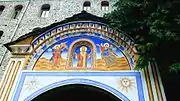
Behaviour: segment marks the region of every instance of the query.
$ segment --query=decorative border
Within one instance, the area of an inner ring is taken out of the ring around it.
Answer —
[[[67,79],[69,80],[65,80],[58,82],[54,83],[43,88],[37,91],[31,95],[27,97],[24,101],[30,101],[32,100],[39,95],[49,90],[57,87],[66,85],[71,84],[82,84],[94,86],[100,88],[102,88],[107,91],[111,93],[120,99],[123,99],[123,101],[130,101],[127,97],[115,89],[109,86],[99,82],[91,80],[85,79]]]
[[[133,58],[132,58],[127,54],[129,53],[126,53],[124,49],[121,45],[117,46],[119,44],[115,42],[114,43],[110,40],[99,36],[97,34],[93,35],[81,35],[81,34],[77,36],[78,35],[72,36],[70,35],[73,33],[66,34],[69,36],[68,38],[77,37],[82,37],[89,36],[99,38],[106,40],[110,43],[116,46],[116,48],[120,50],[125,57],[128,62],[129,67],[130,65],[130,70],[131,68],[132,70],[135,65]],[[27,65],[28,70],[33,70],[34,67],[36,63],[43,53],[50,47],[58,42],[63,40],[67,38],[66,37],[65,38],[63,37],[57,40],[53,40],[55,41],[53,42],[52,43],[48,45],[49,44],[46,44],[42,46],[41,47],[41,48],[34,53],[33,56],[29,62],[28,67]],[[75,41],[79,40],[83,40],[81,39],[78,39]]]
[[[112,34],[118,34],[118,36],[121,36],[122,40],[126,41],[128,41],[126,42],[131,41],[130,44],[134,44],[134,40],[129,36],[126,34],[121,32],[121,33],[116,32],[116,31],[111,28],[106,24],[100,22],[88,21],[74,21],[76,22],[71,22],[59,25],[52,28],[43,33],[33,40],[33,45],[36,45],[37,42],[39,42],[39,40],[44,40],[44,38],[49,37],[53,34],[57,32],[55,31],[61,31],[77,28],[88,28],[88,27],[100,29],[108,32]],[[50,32],[52,33],[49,33]]]
[[[26,76],[135,76],[136,78],[138,93],[139,101],[144,101],[144,95],[142,82],[141,77],[141,73],[139,72],[22,72],[22,74],[19,81],[18,86],[17,86],[15,94],[13,98],[13,101],[18,101]],[[29,101],[42,93],[46,92],[46,91],[63,85],[74,84],[85,84],[90,85],[101,88],[107,91],[108,91],[119,98],[125,101],[130,101],[130,100],[118,91],[111,87],[109,87],[109,86],[96,81],[85,79],[79,78],[81,79],[69,79],[62,81],[51,84],[37,91],[28,97],[27,97],[25,101]]]
[[[129,58],[132,64],[131,68],[134,68],[135,66],[134,64],[136,61],[137,54],[136,56],[137,51],[135,47],[134,40],[130,37],[124,33],[119,33],[114,30],[107,25],[103,23],[91,21],[78,21],[74,22],[71,22],[64,24],[59,25],[52,28],[43,33],[36,38],[35,38],[31,44],[31,46],[30,50],[32,50],[31,53],[32,54],[36,56],[38,51],[39,54],[42,47],[43,49],[45,45],[50,42],[51,43],[55,42],[53,41],[59,39],[60,39],[63,37],[67,38],[71,32],[72,36],[78,36],[80,35],[76,33],[78,32],[85,32],[90,33],[87,35],[91,35],[93,33],[97,33],[101,34],[97,36],[102,37],[104,37],[108,39],[109,41],[113,41],[113,43],[120,44],[120,45],[125,51]],[[27,68],[32,67],[32,66],[34,63],[35,62],[32,57],[27,61],[30,61],[29,65],[27,65]]]

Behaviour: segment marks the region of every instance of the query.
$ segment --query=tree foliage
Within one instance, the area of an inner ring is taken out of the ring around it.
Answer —
[[[179,55],[178,55],[180,51],[179,47],[180,39],[180,2],[179,0],[117,0],[117,1],[114,5],[114,9],[111,13],[105,14],[105,18],[109,21],[109,25],[113,28],[118,31],[122,31],[126,33],[132,37],[136,41],[137,47],[141,54],[137,62],[137,66],[140,68],[142,67],[146,67],[147,64],[150,59],[155,58],[159,65],[160,65],[161,69],[164,68],[168,70],[170,66],[172,67],[176,67],[172,69],[178,70],[176,69],[177,65],[171,65],[175,63],[177,64],[179,59],[180,61]],[[177,54],[172,56],[171,55],[171,54]]]

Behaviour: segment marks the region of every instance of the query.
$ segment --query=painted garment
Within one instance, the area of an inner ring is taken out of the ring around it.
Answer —
[[[101,56],[102,58],[105,62],[107,66],[110,66],[114,64],[116,60],[116,55],[109,46],[109,48],[108,48],[101,46],[100,48],[101,52]]]
[[[77,61],[78,59],[77,67],[87,67],[87,60],[90,56],[90,55],[86,53],[82,54],[84,53],[79,53],[81,54],[77,54]]]
[[[59,65],[60,63],[61,54],[60,53],[60,49],[55,49],[53,54],[52,61],[54,65]]]

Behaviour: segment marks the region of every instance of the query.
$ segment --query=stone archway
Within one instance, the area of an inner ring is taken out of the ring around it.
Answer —
[[[90,48],[92,51],[92,62],[91,67],[94,68],[95,66],[96,61],[95,63],[96,57],[96,47],[93,41],[92,41],[88,39],[81,39],[77,40],[71,44],[71,45],[68,52],[68,60],[66,64],[66,69],[71,68],[72,70],[73,65],[72,67],[73,61],[73,54],[76,47],[81,46],[85,46],[90,47]]]
[[[109,97],[109,95],[114,96],[112,97],[119,100],[109,100],[112,101],[122,101],[120,100],[126,101],[130,101],[126,96],[114,88],[100,82],[92,80],[86,79],[68,79],[66,80],[65,80],[57,82],[54,83],[44,87],[40,89],[33,93],[24,100],[25,101],[30,101],[37,98],[39,96],[40,96],[45,93],[54,89],[64,87],[70,85],[71,88],[71,85],[78,85],[82,86],[79,88],[84,88],[88,87],[98,89],[94,91],[98,91],[97,90],[101,92],[106,93],[105,96],[107,93]],[[75,93],[78,94],[78,92]],[[33,100],[36,101],[38,100]]]
[[[103,101],[123,101],[110,93],[104,90],[97,87],[87,85],[79,84],[70,84],[72,85],[67,85],[55,88],[48,91],[38,96],[32,100],[30,101],[88,101],[86,100],[91,101],[98,101],[96,100]]]

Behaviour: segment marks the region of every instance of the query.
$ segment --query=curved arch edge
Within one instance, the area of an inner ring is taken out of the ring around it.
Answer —
[[[92,80],[79,78],[80,79],[70,79],[57,82],[44,87],[45,88],[42,88],[39,90],[35,92],[26,98],[24,101],[30,101],[41,94],[45,92],[54,88],[66,85],[73,84],[83,84],[92,86],[97,87],[101,89],[103,89],[108,92],[112,94],[120,99],[124,101],[130,101],[127,97],[120,92],[113,88],[105,84],[95,81]]]
[[[112,42],[107,39],[103,38],[105,37],[97,36],[92,36],[90,37],[95,37],[103,39],[108,41],[112,44],[116,46],[117,48],[118,49],[122,52],[128,62],[128,64],[130,68],[130,70],[131,68],[132,70],[135,65],[133,58],[132,59],[129,55],[131,54],[128,54],[125,50],[121,48],[123,46],[121,45],[117,46],[117,44],[116,43],[118,42],[115,43]],[[48,45],[48,47],[47,48],[43,50],[42,48],[41,51],[37,52],[38,53],[37,56],[39,57],[35,58],[31,58],[30,62],[28,63],[31,63],[27,66],[28,70],[33,70],[36,63],[41,56],[48,48],[52,46],[56,43],[65,39],[67,38],[61,38],[63,39],[61,39],[57,41],[57,40]],[[89,39],[83,38],[84,39],[79,39],[72,43],[73,44],[79,41],[81,41],[85,40],[85,39],[89,41]],[[83,36],[81,35],[77,35],[79,36],[75,36],[78,37]],[[68,38],[72,38],[70,37],[69,37]],[[88,36],[90,36],[89,34]],[[43,45],[42,47],[44,47]]]

